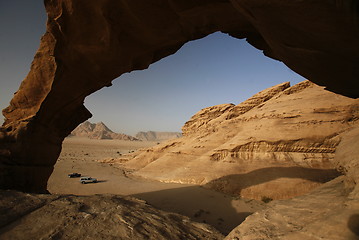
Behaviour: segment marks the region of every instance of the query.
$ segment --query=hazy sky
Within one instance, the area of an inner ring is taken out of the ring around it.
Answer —
[[[260,51],[252,47],[243,40],[235,39],[220,33],[215,33],[205,38],[188,43],[175,54],[152,64],[147,70],[137,71],[126,74],[115,80],[112,87],[103,89],[86,98],[85,105],[94,115],[90,122],[97,122],[102,121],[113,130],[133,135],[139,131],[179,131],[185,122],[194,114],[201,109],[210,106],[226,103],[238,104],[258,92],[268,87],[284,82],[289,81],[293,84],[300,82],[304,79],[279,62],[265,57]],[[42,0],[0,0],[0,109],[5,108],[29,70],[32,59],[39,45],[40,38],[45,30],[46,15]]]

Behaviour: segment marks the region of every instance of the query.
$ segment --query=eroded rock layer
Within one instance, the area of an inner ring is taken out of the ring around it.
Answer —
[[[231,232],[224,240],[239,240],[266,239],[277,240],[281,239],[292,240],[302,239],[311,240],[319,239],[338,240],[355,240],[359,238],[359,213],[358,202],[355,203],[348,199],[348,190],[345,186],[345,177],[340,177],[323,185],[309,194],[289,200],[277,201],[268,205],[268,209],[256,213],[250,216],[240,225]]]
[[[232,231],[225,239],[241,239],[245,240],[254,239],[286,239],[290,240],[303,239],[313,240],[318,239],[353,240],[359,239],[359,188],[357,183],[359,182],[357,171],[358,171],[359,128],[356,127],[343,134],[340,144],[338,145],[334,162],[338,162],[338,167],[347,175],[339,177],[332,181],[325,184],[309,194],[289,200],[279,201],[270,204],[268,209],[259,212],[249,217],[239,226]]]
[[[167,142],[129,156],[127,160],[122,158],[118,162],[129,161],[122,166],[135,170],[134,175],[166,182],[175,182],[201,184],[216,190],[259,200],[263,198],[284,199],[304,194],[341,174],[335,169],[337,164],[334,160],[336,148],[341,141],[343,133],[358,126],[359,112],[359,101],[328,92],[307,80],[292,87],[287,82],[265,90],[237,105],[229,104],[224,104],[203,109],[193,116],[183,127],[185,137]]]

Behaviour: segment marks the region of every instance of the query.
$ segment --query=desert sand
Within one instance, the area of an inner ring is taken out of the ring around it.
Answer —
[[[161,210],[172,212],[187,216],[193,221],[207,223],[213,226],[223,234],[228,234],[231,230],[242,222],[246,217],[254,212],[265,208],[266,204],[259,201],[242,199],[226,194],[221,193],[195,185],[172,183],[164,183],[131,176],[124,170],[120,168],[118,164],[114,165],[99,162],[105,159],[117,158],[121,155],[124,155],[145,147],[149,147],[157,144],[156,142],[111,140],[101,140],[73,137],[65,139],[62,152],[57,162],[53,173],[48,183],[48,189],[53,194],[70,194],[79,195],[112,194],[135,197],[144,200],[149,204]],[[99,182],[94,184],[81,184],[78,178],[68,178],[68,173],[76,172],[80,173],[84,176],[90,176],[98,179]]]

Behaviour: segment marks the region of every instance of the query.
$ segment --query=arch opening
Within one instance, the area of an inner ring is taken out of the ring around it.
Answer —
[[[259,1],[201,1],[189,4],[171,1],[158,5],[149,2],[103,1],[89,4],[79,1],[62,0],[64,1],[45,1],[48,16],[47,31],[42,39],[39,50],[35,56],[31,70],[13,99],[9,107],[4,110],[5,120],[1,137],[1,187],[37,192],[46,191],[46,181],[61,150],[61,142],[78,124],[91,116],[90,112],[82,105],[86,96],[105,86],[109,86],[114,78],[126,72],[145,68],[150,64],[175,52],[185,43],[217,31],[225,32],[238,38],[247,38],[252,45],[263,50],[266,55],[281,60],[297,72],[334,91],[357,98],[357,88],[358,33],[357,22],[349,12],[340,6],[334,6],[330,3],[309,3],[294,2],[278,8],[278,2],[266,3]],[[332,47],[345,41],[348,50]],[[89,28],[82,26],[90,19],[97,19],[88,24]],[[153,12],[160,13],[157,18],[153,18]],[[9,133],[3,129],[13,129]]]
[[[332,169],[322,169],[316,166],[318,168],[306,167],[301,167],[290,165],[287,161],[288,167],[279,166],[275,167],[264,166],[254,170],[239,174],[230,174],[208,181],[205,185],[207,188],[212,189],[232,195],[238,199],[233,202],[229,201],[222,201],[226,203],[226,211],[232,212],[229,216],[235,219],[230,222],[225,218],[226,223],[224,225],[221,221],[207,220],[210,219],[203,211],[195,211],[190,207],[179,207],[175,210],[172,203],[180,204],[173,200],[179,197],[178,194],[208,194],[213,192],[201,192],[195,187],[184,184],[182,186],[176,183],[167,185],[160,183],[161,187],[152,188],[145,183],[134,183],[117,176],[118,180],[113,176],[104,176],[103,170],[112,171],[101,166],[101,170],[96,170],[88,164],[89,169],[86,173],[98,179],[100,183],[89,191],[90,186],[85,189],[78,182],[73,179],[67,179],[63,168],[55,169],[53,174],[50,178],[48,188],[51,192],[69,194],[90,194],[101,193],[132,194],[137,197],[142,198],[154,205],[158,204],[160,196],[165,196],[168,201],[167,206],[164,210],[175,211],[193,218],[193,220],[204,220],[218,228],[224,234],[228,234],[233,228],[241,223],[252,212],[248,212],[239,214],[235,204],[240,203],[239,197],[268,201],[272,199],[287,198],[303,194],[338,176],[338,172]],[[194,112],[184,118],[181,122],[181,126],[193,115],[200,109],[214,105],[231,102],[237,105],[254,94],[266,88],[283,82],[290,79],[293,85],[303,80],[301,76],[297,76],[281,63],[274,60],[268,59],[261,55],[261,52],[248,45],[249,50],[241,49],[237,50],[230,48],[229,43],[233,41],[234,45],[246,44],[244,40],[240,40],[228,37],[226,37],[214,45],[226,46],[227,50],[223,52],[224,57],[217,52],[224,51],[220,46],[218,51],[215,47],[209,47],[204,41],[213,41],[224,36],[218,33],[195,42],[189,42],[188,45],[193,44],[192,48],[188,46],[189,49],[197,48],[202,46],[207,54],[204,58],[217,58],[212,64],[204,67],[213,70],[214,66],[218,66],[218,61],[223,62],[228,52],[231,52],[240,58],[228,62],[235,62],[239,65],[230,66],[230,68],[221,68],[222,74],[232,68],[243,68],[247,69],[256,62],[256,69],[250,69],[251,74],[248,83],[244,79],[247,75],[240,71],[233,73],[233,79],[226,81],[222,75],[212,76],[213,73],[208,73],[213,79],[204,82],[197,77],[191,78],[186,86],[190,86],[195,93],[191,92],[193,96],[198,91],[209,91],[210,96],[214,94],[218,93],[220,86],[203,86],[204,83],[210,84],[213,80],[221,85],[230,85],[230,87],[222,90],[228,98],[232,95],[233,99],[208,99],[214,102],[204,101],[202,106],[194,106]],[[158,106],[158,103],[151,102],[150,95],[161,94],[150,91],[163,86],[164,82],[157,82],[158,78],[164,79],[170,86],[170,90],[174,86],[170,83],[175,83],[184,78],[181,73],[187,74],[193,71],[192,67],[195,63],[181,60],[182,58],[172,60],[166,63],[166,59],[178,57],[183,51],[188,54],[185,48],[186,45],[175,54],[164,59],[150,66],[149,69],[136,72],[132,75],[126,75],[116,79],[112,86],[99,91],[95,94],[99,95],[102,94],[103,99],[99,96],[101,103],[95,107],[100,108],[100,113],[95,122],[109,122],[100,117],[106,115],[105,110],[109,110],[108,116],[113,119],[116,115],[113,109],[122,113],[117,120],[112,122],[118,123],[117,129],[109,125],[111,129],[122,133],[131,134],[135,133],[139,130],[155,130],[150,128],[146,129],[140,128],[130,132],[124,131],[123,123],[121,119],[124,114],[128,114],[128,118],[134,122],[132,115],[123,110],[119,110],[118,103],[122,101],[129,104],[126,100],[135,101],[138,106],[142,102],[137,100],[139,92],[137,89],[142,87],[147,91],[152,93],[148,96],[143,96],[150,104]],[[77,154],[68,141],[65,155],[61,156],[57,164],[63,164],[63,166],[71,167],[68,172],[74,171],[83,173],[84,169],[83,164],[86,162],[78,163],[85,159],[89,160],[98,157],[99,160],[120,159],[124,163],[123,157],[128,153],[130,149],[122,146],[122,148],[112,142],[108,141],[108,146],[105,147],[107,152],[113,151],[107,155],[101,155],[95,148],[95,142],[89,143],[86,150],[79,148]],[[255,79],[259,82],[250,93],[240,93],[239,86],[233,86],[238,82],[237,78],[241,78],[240,84],[252,84]],[[292,181],[297,181],[296,184],[301,185],[301,189],[289,193],[288,189],[296,189],[288,183]],[[165,68],[165,73],[171,76],[178,75],[175,80],[160,75],[161,68]],[[182,174],[181,179],[171,179],[167,178],[166,181],[173,181],[189,183],[189,179],[184,179]],[[238,161],[238,159],[244,159],[250,161],[247,156],[235,156],[230,160],[225,161]],[[218,211],[212,205],[211,214],[220,218]],[[277,185],[284,185],[281,181],[284,178],[286,182],[286,189],[279,189]],[[85,101],[85,105],[96,117],[96,112]],[[257,73],[262,77],[264,76],[267,81],[263,82],[259,81]],[[280,154],[276,155],[271,156],[267,156],[267,159],[280,158]],[[177,99],[173,102],[168,101],[169,106],[176,106]],[[157,172],[155,177],[159,180],[163,175]],[[133,192],[126,190],[126,183],[130,186]],[[68,160],[77,162],[66,166]],[[257,56],[265,60],[258,63]],[[185,62],[185,68],[178,63],[182,61]],[[199,174],[189,170],[189,175]],[[169,97],[178,93],[170,92]],[[197,66],[196,69],[203,69],[203,66]],[[81,143],[74,140],[72,143],[77,144]],[[114,95],[118,95],[119,100],[116,100]],[[146,121],[145,117],[141,116],[141,120]],[[197,88],[192,86],[199,82]],[[161,95],[160,100],[167,99]],[[188,210],[196,212],[191,215]],[[243,185],[237,185],[238,182],[243,182]],[[180,92],[184,90],[176,86]],[[144,108],[151,110],[149,105]],[[109,161],[108,164],[117,164],[113,162]],[[142,185],[139,189],[135,184]],[[174,67],[170,67],[174,60]],[[115,104],[109,106],[110,101]],[[114,181],[118,181],[118,184],[113,184]],[[279,74],[280,71],[284,72],[283,75]],[[152,86],[145,84],[154,84],[153,89]],[[295,110],[288,108],[289,112]],[[268,161],[262,159],[267,165]],[[213,51],[213,56],[208,52]],[[257,57],[251,57],[253,53]],[[195,179],[197,185],[199,179]],[[224,198],[230,196],[224,194]],[[209,199],[208,204],[213,203]],[[107,189],[106,185],[112,186]],[[192,55],[185,57],[189,59]],[[215,200],[219,199],[217,194]],[[95,98],[92,101],[100,100]],[[136,124],[142,127],[141,123]],[[220,78],[220,82],[215,80]],[[260,161],[256,164],[261,165]],[[64,183],[67,187],[63,188]],[[137,79],[141,77],[142,75],[143,79]],[[272,190],[278,188],[278,191]],[[227,93],[232,90],[231,94]],[[284,157],[285,161],[289,160]],[[262,191],[261,195],[257,194]],[[154,73],[157,69],[158,73]],[[273,82],[269,80],[273,78]],[[154,121],[158,121],[157,117]],[[306,183],[308,187],[304,187]],[[274,72],[274,75],[269,74]],[[248,194],[250,191],[252,195]],[[202,209],[196,205],[197,208]],[[214,69],[219,72],[220,70]],[[163,189],[157,190],[162,187]]]
[[[85,105],[94,116],[88,120],[95,122],[104,122],[113,130],[134,136],[138,131],[166,131],[179,132],[184,123],[199,110],[211,106],[227,103],[238,104],[258,92],[269,87],[288,81],[293,85],[305,80],[305,79],[288,68],[281,62],[265,57],[260,50],[254,48],[243,39],[237,39],[222,33],[218,32],[200,39],[188,42],[174,54],[150,65],[148,69],[126,73],[113,81],[111,87],[102,89],[88,96],[85,100]]]

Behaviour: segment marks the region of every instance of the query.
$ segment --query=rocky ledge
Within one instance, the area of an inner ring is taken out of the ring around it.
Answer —
[[[44,195],[28,194],[12,191],[0,191],[0,211],[2,214],[0,221],[0,239],[24,239],[24,236],[29,236],[33,239],[148,239],[156,240],[161,239],[165,240],[170,239],[206,239],[215,240],[225,238],[220,233],[208,225],[201,223],[192,222],[189,218],[176,214],[162,211],[155,209],[144,202],[135,198],[110,195],[78,196],[68,195]]]

